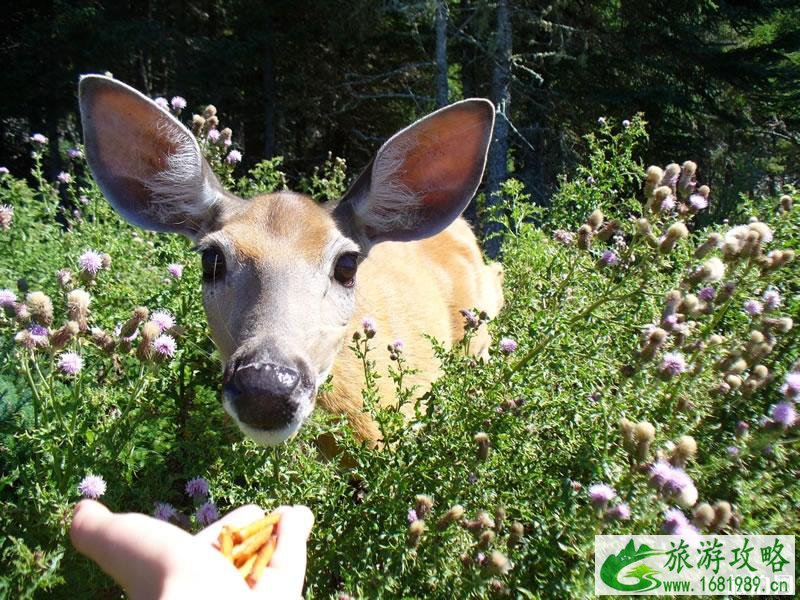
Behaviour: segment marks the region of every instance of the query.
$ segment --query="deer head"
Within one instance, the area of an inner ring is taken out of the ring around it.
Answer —
[[[87,159],[102,193],[126,220],[145,229],[183,234],[194,242],[202,263],[204,304],[211,333],[224,363],[223,406],[247,435],[264,444],[278,444],[297,431],[314,407],[317,388],[326,378],[344,342],[358,290],[357,271],[373,245],[386,240],[407,241],[435,235],[458,217],[474,194],[482,176],[494,120],[492,103],[482,99],[466,100],[437,111],[401,131],[384,144],[344,197],[333,207],[320,206],[306,196],[282,191],[244,200],[224,190],[203,157],[195,138],[180,122],[136,90],[109,77],[90,75],[80,79],[79,96]]]

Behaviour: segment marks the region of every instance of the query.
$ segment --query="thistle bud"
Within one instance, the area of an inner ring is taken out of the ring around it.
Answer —
[[[751,377],[758,380],[765,380],[769,373],[768,368],[765,366],[760,364],[753,367],[750,376]]]
[[[731,518],[732,512],[732,506],[726,501],[719,501],[714,506],[714,516],[709,528],[712,531],[718,531],[727,526]]]
[[[221,130],[219,139],[220,143],[226,145],[230,143],[232,138],[232,130],[227,127]]]
[[[26,297],[26,303],[32,318],[39,323],[46,326],[52,325],[53,317],[53,304],[49,297],[42,292],[37,291],[28,293]]]
[[[728,372],[735,374],[740,374],[744,372],[747,368],[747,363],[744,359],[740,358],[731,364],[728,368]]]
[[[210,104],[205,107],[205,108],[203,112],[203,117],[205,117],[205,120],[217,115],[217,110],[215,106]]]
[[[208,132],[209,131],[214,130],[218,127],[219,123],[219,119],[215,116],[207,117],[205,125],[204,131]]]
[[[644,189],[645,197],[650,200],[654,192],[655,188],[659,186],[664,176],[664,172],[660,167],[653,165],[647,168]]]
[[[489,556],[486,565],[487,572],[493,575],[506,575],[511,570],[512,566],[510,562],[506,556],[500,552],[495,550]]]
[[[779,318],[764,318],[761,323],[768,329],[780,333],[786,333],[791,330],[793,326],[793,320],[789,317],[783,317]]]
[[[477,535],[484,530],[494,528],[495,523],[486,511],[480,511],[477,515],[475,519],[462,521],[462,526],[466,529]]]
[[[509,549],[518,546],[521,542],[524,536],[524,527],[521,522],[515,521],[510,525],[510,531],[507,543]]]
[[[694,257],[699,259],[704,257],[713,250],[719,247],[722,241],[722,237],[719,233],[713,232],[708,237],[704,243],[702,244],[695,250]]]
[[[705,185],[701,186],[697,188],[697,193],[703,197],[707,199],[709,199],[708,198],[710,194],[710,190],[709,186]]]
[[[149,311],[146,307],[140,306],[134,309],[133,316],[124,323],[120,330],[119,337],[124,339],[132,336],[139,326],[149,315]]]
[[[791,212],[793,205],[793,200],[791,196],[787,195],[781,195],[780,200],[781,208],[782,212]]]
[[[650,332],[647,339],[648,343],[656,346],[660,346],[668,337],[668,333],[663,329],[659,327],[654,327]]]
[[[441,530],[445,529],[451,524],[460,520],[464,514],[464,507],[460,505],[454,505],[438,520],[437,527]]]
[[[686,294],[682,300],[678,307],[678,312],[682,314],[689,315],[695,314],[699,306],[699,300],[696,295],[692,294]]]
[[[66,296],[67,308],[69,319],[78,323],[81,331],[85,331],[88,326],[88,321],[89,307],[91,300],[90,294],[81,288],[70,291]]]
[[[722,343],[723,343],[724,339],[723,337],[717,334],[712,334],[708,339],[708,345],[711,346],[718,345]]]
[[[648,219],[644,218],[638,218],[636,224],[637,232],[641,235],[647,236],[648,235],[652,235],[652,231],[650,223]]]
[[[487,530],[483,531],[479,537],[478,546],[479,548],[484,549],[488,548],[495,539],[495,532],[491,530]]]
[[[409,546],[414,547],[418,546],[426,529],[425,520],[419,519],[409,524],[407,542]]]
[[[205,125],[205,118],[199,115],[195,114],[192,117],[192,130],[195,135],[199,135]]]
[[[55,331],[50,336],[50,344],[53,349],[59,350],[66,346],[72,338],[78,334],[80,330],[78,323],[74,321],[68,321],[67,323]]]
[[[670,460],[671,464],[676,467],[685,468],[687,462],[695,456],[697,451],[697,444],[693,437],[686,435],[680,438],[674,448]]]
[[[672,188],[663,185],[655,189],[651,205],[651,209],[656,215],[664,211],[668,211],[674,208],[674,198],[672,194]]]
[[[729,374],[725,376],[725,382],[731,390],[736,390],[740,388],[743,382],[741,378],[737,375],[733,374]]]
[[[489,455],[490,441],[488,434],[484,432],[479,432],[474,436],[474,440],[478,447],[477,454],[478,458],[483,461],[487,460]]]
[[[666,233],[659,245],[659,250],[663,253],[669,253],[681,239],[688,237],[688,231],[685,225],[681,222],[674,223],[668,228]]]
[[[603,242],[607,242],[614,234],[620,227],[620,221],[613,219],[608,221],[601,226],[597,233],[597,238]]]
[[[93,328],[91,331],[91,338],[93,342],[105,352],[109,354],[113,352],[115,345],[115,341],[110,335],[100,328]]]
[[[593,231],[597,230],[603,222],[604,218],[603,212],[599,209],[595,209],[589,216],[586,223],[591,229]]]
[[[501,506],[496,507],[494,515],[495,519],[495,527],[498,531],[502,529],[506,516],[506,510]]]
[[[655,428],[650,422],[642,421],[635,425],[636,453],[636,457],[639,462],[645,461],[649,453],[651,444],[655,436]]]
[[[630,455],[634,454],[636,448],[635,429],[635,424],[628,419],[623,417],[620,421],[619,424],[623,440],[623,446]]]
[[[419,518],[424,519],[430,512],[433,506],[433,501],[431,497],[426,495],[418,495],[415,497],[416,505],[416,512]]]
[[[106,253],[104,253],[100,255],[102,269],[109,269],[111,265],[112,261],[112,259],[110,255]]]
[[[725,284],[719,291],[717,296],[718,302],[722,303],[728,301],[733,295],[736,289],[736,285],[734,281],[730,281]]]
[[[70,285],[72,281],[72,274],[70,270],[66,269],[61,269],[56,273],[56,277],[58,281],[59,285],[62,289],[67,289]]]
[[[678,192],[681,198],[686,198],[692,192],[695,186],[694,177],[698,166],[692,161],[685,161],[682,166],[680,177],[678,183]]]
[[[661,182],[661,186],[667,186],[674,189],[677,183],[680,172],[680,166],[676,163],[670,163],[665,169],[664,175]]]
[[[577,235],[577,243],[578,247],[582,250],[587,250],[590,248],[593,235],[592,227],[587,224],[583,224],[578,230]]]
[[[694,512],[693,519],[694,524],[700,529],[705,529],[709,527],[714,520],[715,512],[713,508],[707,503],[703,503],[698,505]]]

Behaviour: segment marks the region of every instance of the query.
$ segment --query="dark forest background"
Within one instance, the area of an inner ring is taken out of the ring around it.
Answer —
[[[79,73],[107,72],[153,96],[183,95],[189,102],[185,116],[213,102],[244,152],[243,170],[270,156],[283,155],[290,182],[332,154],[345,158],[354,176],[385,138],[414,119],[447,102],[470,96],[489,96],[500,108],[485,184],[490,193],[512,172],[545,205],[559,177],[583,158],[582,135],[595,128],[599,117],[623,120],[641,111],[650,125],[651,141],[643,159],[661,164],[692,159],[700,163],[702,179],[728,195],[715,198],[716,218],[721,218],[740,193],[773,192],[797,179],[800,142],[800,2],[606,0],[593,1],[341,0],[196,0],[103,1],[5,2],[0,77],[0,163],[19,174],[30,170],[29,134],[41,130],[51,141],[49,174],[60,172],[58,147],[78,138],[76,89]]]

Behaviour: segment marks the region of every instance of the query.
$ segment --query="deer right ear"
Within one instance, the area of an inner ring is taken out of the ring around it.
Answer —
[[[212,229],[225,205],[236,200],[227,196],[204,158],[194,137],[180,122],[138,91],[110,77],[89,75],[81,78],[79,86],[80,107],[87,161],[101,190],[112,205],[126,220],[141,227],[157,231],[175,232],[194,237],[201,231]]]

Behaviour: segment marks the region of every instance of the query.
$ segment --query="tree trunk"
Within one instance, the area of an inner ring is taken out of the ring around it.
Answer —
[[[435,55],[436,63],[436,107],[440,108],[448,104],[449,91],[448,82],[447,41],[447,31],[448,9],[446,0],[436,0],[435,21],[436,51]]]
[[[487,166],[486,214],[483,222],[484,247],[488,255],[493,258],[499,254],[502,240],[498,234],[502,231],[500,224],[490,218],[502,203],[499,194],[500,187],[507,177],[507,163],[509,126],[505,116],[509,113],[512,39],[509,4],[509,0],[497,0],[497,28],[495,40],[495,60],[492,79],[492,98],[495,103],[498,114],[496,120],[492,144],[489,151]],[[490,240],[487,236],[494,236]]]
[[[264,105],[265,117],[264,128],[264,158],[272,158],[276,153],[276,81],[275,77],[274,32],[271,15],[267,14],[265,21],[265,42],[263,67]]]

